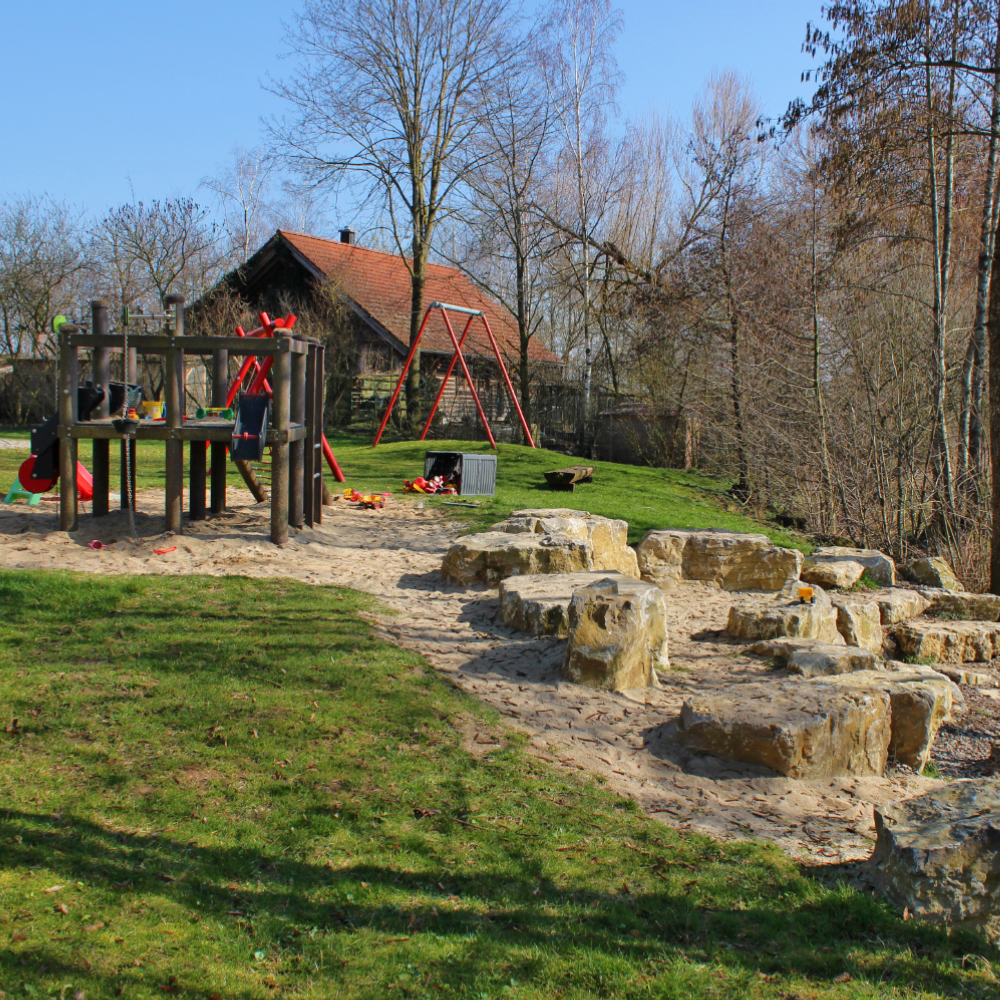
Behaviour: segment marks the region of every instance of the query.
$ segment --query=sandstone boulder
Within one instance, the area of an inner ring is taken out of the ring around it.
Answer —
[[[906,564],[903,571],[906,578],[915,583],[954,592],[961,592],[965,590],[947,561],[939,557],[931,557],[914,560]]]
[[[655,586],[636,582],[623,586],[611,580],[601,580],[579,590],[574,594],[569,607],[569,633],[563,665],[563,676],[569,681],[602,690],[619,691],[658,685],[655,668],[664,669],[669,665],[665,606],[662,592]]]
[[[828,546],[815,549],[808,558],[809,563],[814,566],[824,563],[853,562],[861,565],[875,582],[885,587],[894,587],[896,580],[896,572],[894,560],[889,556],[876,550],[855,548],[842,546]]]
[[[978,594],[963,592],[954,592],[933,588],[927,588],[919,591],[930,603],[926,613],[946,619],[963,620],[1000,621],[1000,596],[992,594]]]
[[[574,593],[598,581],[611,580],[619,585],[620,592],[627,593],[629,583],[639,588],[649,585],[623,574],[600,572],[581,572],[515,576],[511,576],[501,581],[499,590],[501,617],[506,625],[538,636],[549,635],[566,638],[569,628],[569,607]]]
[[[933,664],[931,668],[942,674],[958,685],[994,688],[997,684],[996,680],[990,675],[961,666],[950,664]]]
[[[730,609],[726,631],[733,637],[750,641],[771,639],[785,636],[813,639],[828,643],[843,644],[844,640],[837,629],[837,613],[828,595],[819,587],[814,587],[814,603],[803,603],[797,598],[798,581],[791,581],[777,596],[765,597],[748,596]]]
[[[628,525],[625,521],[562,508],[515,510],[507,519],[493,526],[491,530],[509,533],[528,533],[557,536],[566,535],[587,542],[591,549],[593,570],[621,573],[639,579],[636,551],[628,545]]]
[[[882,625],[892,625],[907,621],[920,615],[929,607],[930,601],[917,591],[902,589],[892,589],[885,593],[877,595],[874,599],[879,607]]]
[[[876,601],[859,596],[831,594],[831,600],[837,612],[837,628],[848,645],[860,647],[881,655],[883,647],[883,638],[880,607]]]
[[[881,662],[880,656],[862,647],[818,643],[810,647],[797,649],[791,652],[786,664],[789,671],[807,678],[831,675],[837,675],[862,671],[871,672],[879,669]]]
[[[951,714],[953,699],[951,682],[945,677],[925,668],[893,663],[886,669],[844,673],[810,683],[828,683],[844,689],[864,691],[882,691],[890,696],[890,730],[889,757],[920,771],[930,758],[932,744],[940,726]]]
[[[853,586],[861,577],[865,571],[865,566],[860,563],[850,559],[843,559],[823,561],[815,561],[806,557],[800,577],[804,582],[821,586],[825,588],[847,589]]]
[[[511,575],[579,572],[593,570],[592,549],[586,541],[565,535],[531,534],[513,534],[493,531],[461,538],[454,543],[445,555],[442,565],[442,576],[465,586],[481,581],[492,585]]]
[[[779,590],[790,580],[797,579],[802,565],[802,555],[798,550],[776,547],[765,535],[718,530],[676,530],[649,531],[636,548],[641,577],[665,590],[684,582],[698,582],[728,590]]]
[[[900,912],[907,908],[914,917],[945,925],[978,930],[995,939],[1000,931],[1000,778],[986,778],[949,783],[923,795],[874,810],[877,842],[868,869],[875,886]]]
[[[890,700],[886,692],[845,689],[829,684],[791,680],[784,682],[734,685],[729,693],[694,697],[685,702],[678,721],[678,734],[688,744],[718,756],[766,766],[790,778],[815,779],[849,775],[881,775],[886,765],[890,734]]]
[[[816,647],[817,641],[813,639],[783,636],[778,638],[759,641],[749,648],[751,652],[778,661],[783,667],[795,652],[801,650],[809,650]]]
[[[922,620],[904,623],[897,626],[894,633],[900,651],[909,660],[930,663],[988,662],[1000,654],[1000,624],[974,621],[944,621]]]

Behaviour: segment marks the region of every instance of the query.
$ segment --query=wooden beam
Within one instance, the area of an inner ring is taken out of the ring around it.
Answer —
[[[273,378],[273,399],[272,418],[277,434],[277,441],[272,448],[271,515],[271,541],[277,545],[283,545],[288,540],[289,490],[289,448],[286,435],[290,422],[291,365],[289,353],[285,350],[276,354],[272,370]],[[286,343],[290,342],[285,338],[281,338]]]
[[[71,345],[71,337],[79,328],[65,323],[60,332],[59,397],[60,429],[70,427],[77,422],[78,349]],[[78,503],[76,470],[77,460],[77,441],[67,436],[59,439],[60,509],[60,527],[62,531],[71,532],[78,530]]]

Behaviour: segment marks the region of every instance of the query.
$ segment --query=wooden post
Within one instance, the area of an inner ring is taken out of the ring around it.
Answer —
[[[220,514],[225,510],[227,473],[227,446],[223,443],[211,443],[211,513]],[[225,407],[228,388],[228,352],[224,350],[213,351],[212,388],[212,407]]]
[[[321,510],[321,503],[316,503],[316,476],[323,459],[320,449],[319,434],[316,427],[315,414],[315,342],[309,341],[309,352],[306,357],[305,394],[305,429],[306,433],[303,460],[303,521],[306,526],[313,527],[317,520],[317,510]]]
[[[182,533],[183,460],[184,455],[183,442],[178,439],[167,439],[165,447],[166,498],[165,503],[165,529],[178,534]],[[178,369],[176,348],[169,348],[166,353],[164,372],[165,402],[166,406],[165,425],[168,429],[177,431],[181,426],[180,389],[177,376]]]
[[[272,448],[271,517],[271,539],[274,544],[283,545],[288,538],[289,468],[289,448],[287,437],[290,421],[291,364],[288,349],[291,342],[287,336],[275,337],[276,352],[272,369],[273,381],[273,393],[272,416],[276,440]]]
[[[189,517],[190,521],[205,520],[206,502],[206,464],[207,442],[203,441],[191,441],[189,455]]]
[[[94,438],[93,443],[92,465],[93,487],[92,511],[95,516],[106,516],[109,512],[110,468],[110,440],[106,438]],[[110,350],[104,346],[93,349],[93,379],[95,386],[104,391],[104,398],[98,408],[98,417],[105,419],[110,416]],[[108,304],[101,300],[93,300],[91,304],[92,314],[92,334],[99,336],[108,334]]]
[[[306,441],[302,439],[289,444],[289,525],[301,528],[304,522],[304,457]],[[291,422],[295,425],[304,425],[306,418],[306,374],[308,354],[304,353],[291,354]],[[294,338],[301,344],[301,338]]]
[[[182,521],[184,448],[181,439],[172,438],[166,442],[165,450],[166,470],[165,529],[179,535],[183,532]],[[185,409],[185,365],[184,352],[178,346],[167,349],[165,365],[166,409],[165,426],[176,431],[182,426]],[[166,299],[167,308],[174,307],[173,334],[176,339],[184,336],[184,296],[170,295]]]
[[[70,336],[80,331],[74,324],[64,324],[60,329],[59,402],[60,431],[59,450],[60,497],[60,529],[70,533],[78,530],[77,478],[76,474],[77,454],[77,441],[69,435],[77,420],[78,350],[69,343]]]

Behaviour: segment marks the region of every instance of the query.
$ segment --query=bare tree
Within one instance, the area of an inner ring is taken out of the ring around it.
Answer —
[[[532,419],[530,345],[544,318],[539,304],[546,283],[545,252],[551,237],[550,229],[535,209],[542,173],[550,161],[555,128],[546,90],[534,74],[532,64],[522,63],[512,67],[491,96],[477,144],[478,167],[468,174],[469,208],[469,231],[462,266],[483,288],[500,301],[516,317],[519,339],[517,364],[520,403],[529,427]]]
[[[59,313],[71,314],[80,294],[80,286],[86,267],[83,249],[82,214],[45,196],[25,196],[0,204],[0,321],[2,325],[3,351],[9,356],[51,356],[55,349],[49,336],[52,320]]]
[[[222,220],[221,224],[226,244],[224,251],[227,260],[234,266],[242,266],[263,242],[264,234],[275,211],[268,200],[275,163],[274,159],[258,147],[247,149],[238,144],[232,151],[232,161],[214,177],[205,178],[201,185],[214,193]]]
[[[579,277],[583,298],[584,386],[585,406],[589,409],[592,372],[591,320],[592,230],[598,203],[589,180],[593,161],[604,145],[603,127],[609,112],[614,106],[615,92],[622,78],[612,48],[624,24],[621,12],[612,8],[610,0],[555,0],[541,34],[539,57],[555,115],[562,129],[564,140],[563,158],[571,170],[575,185],[575,217],[573,225],[579,232]]]
[[[359,185],[364,195],[384,209],[411,276],[410,343],[414,343],[422,317],[427,266],[437,225],[447,216],[455,190],[466,175],[474,157],[471,143],[482,123],[487,97],[503,68],[515,5],[512,0],[306,0],[304,12],[296,18],[287,40],[302,59],[297,74],[273,89],[296,109],[292,122],[274,125],[289,158],[316,184],[342,180]],[[416,354],[406,387],[407,420],[413,427],[419,418],[420,357]]]
[[[217,242],[217,233],[207,210],[190,199],[181,198],[162,201],[128,203],[109,211],[94,229],[94,247],[107,265],[123,304],[134,302],[141,295],[155,292],[158,304],[162,304],[170,293],[180,293],[192,297],[207,288],[217,276],[222,259]]]

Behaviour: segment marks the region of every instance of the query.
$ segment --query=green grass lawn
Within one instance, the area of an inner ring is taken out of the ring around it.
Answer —
[[[551,491],[544,480],[543,472],[583,462],[554,452],[501,443],[498,452],[496,497],[485,500],[481,510],[464,512],[451,506],[446,510],[464,513],[478,530],[507,516],[512,510],[525,508],[566,507],[629,521],[631,543],[637,542],[647,530],[659,528],[726,528],[764,532],[780,544],[806,547],[801,536],[795,536],[756,522],[737,511],[725,493],[729,483],[676,470],[587,461],[596,467],[593,484],[578,484],[574,492]],[[461,451],[491,453],[489,444],[451,441],[387,443],[372,449],[369,441],[343,435],[330,438],[349,485],[361,490],[401,490],[403,481],[422,475],[426,450]],[[443,500],[431,497],[427,502],[434,507]]]
[[[761,999],[996,997],[999,953],[977,937],[907,924],[874,899],[846,888],[827,889],[769,846],[679,834],[638,814],[632,803],[526,754],[517,738],[495,728],[496,716],[437,677],[420,658],[376,639],[362,617],[368,600],[350,591],[244,578],[103,578],[86,575],[0,572],[0,846],[0,995],[8,997],[360,998]],[[467,750],[462,730],[501,733],[496,745]]]

